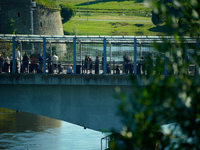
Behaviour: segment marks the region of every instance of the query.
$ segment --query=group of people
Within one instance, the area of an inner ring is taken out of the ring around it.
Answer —
[[[28,72],[28,67],[29,67],[29,71],[30,73],[33,72],[42,73],[43,71],[43,61],[44,59],[42,55],[40,53],[39,55],[35,54],[31,55],[31,57],[30,59],[26,52],[24,56],[23,55],[22,64],[22,73],[27,72]],[[48,73],[53,73],[54,71],[55,70],[57,74],[58,72],[58,57],[55,53],[52,57],[50,53],[49,52],[46,59],[47,65]],[[29,64],[29,61],[31,62],[29,66]]]
[[[42,73],[43,71],[43,61],[44,59],[42,55],[40,53],[39,55],[37,54],[28,55],[28,54],[26,51],[25,54],[19,59],[20,58],[15,58],[15,69],[16,73],[20,72],[21,73]],[[0,73],[3,72],[7,73],[11,73],[12,71],[12,66],[13,68],[12,62],[13,64],[12,56],[4,58],[0,52]],[[53,71],[55,70],[58,74],[58,57],[55,53],[52,57],[50,53],[49,53],[46,59],[48,72],[51,73],[55,72]],[[21,62],[20,60],[21,58]]]
[[[153,59],[151,55],[149,55],[146,59],[143,57],[142,56],[138,64],[137,69],[137,74],[151,75],[154,74],[160,75],[165,73],[169,75],[176,73],[180,74],[181,70],[180,72],[177,67],[176,72],[173,65],[173,62],[168,58],[162,59],[160,55],[155,56],[155,61],[153,61]],[[185,59],[182,59],[183,62],[182,63],[185,61],[185,67],[186,69],[181,73],[189,74],[189,68],[190,62],[189,55],[187,54]],[[179,59],[181,58],[176,58]],[[179,60],[174,60],[177,61]]]
[[[9,73],[10,71],[11,69],[12,71],[13,64],[12,66],[13,61],[12,63],[13,58],[12,60],[12,54],[9,58],[9,56],[3,57],[3,56],[0,52],[0,73],[5,72],[5,73]],[[16,64],[16,69],[17,67],[16,72],[18,72],[17,68],[18,70],[18,57],[17,59],[18,55],[17,54],[15,58]]]
[[[15,70],[17,74],[19,71],[22,73],[42,73],[43,71],[43,63],[44,59],[42,55],[40,54],[35,54],[29,55],[26,51],[25,53],[21,59],[20,63],[19,59],[15,58],[16,65],[16,69]],[[153,59],[151,55],[147,56],[149,57],[143,57],[143,55],[137,65],[137,74],[149,75],[156,74],[163,74],[164,72],[164,60],[160,58],[162,57],[156,56],[155,62],[153,62]],[[83,70],[82,74],[99,74],[100,72],[100,60],[98,56],[97,55],[95,61],[93,61],[91,57],[86,55],[85,54],[85,58],[83,61]],[[131,73],[133,73],[133,68],[134,68],[131,57],[125,54],[124,57],[123,55],[124,60],[121,67],[118,63],[115,67],[115,73],[113,69],[113,73],[119,74],[122,72],[126,74]],[[59,66],[58,61],[58,56],[54,53],[52,57],[50,53],[49,52],[46,58],[47,68],[48,73],[58,73],[62,72],[60,69],[61,63]],[[4,58],[2,54],[0,52],[0,73],[3,72],[7,73],[12,72],[13,63],[12,56],[8,57],[8,56]],[[72,66],[69,63],[66,68],[66,73],[68,74],[72,74],[73,72]],[[168,62],[167,73],[169,74],[173,74],[173,68],[172,64],[171,67],[169,61]],[[101,68],[103,71],[104,67],[104,57],[102,53]],[[189,56],[188,54],[185,60],[189,65]],[[109,65],[106,65],[107,69],[107,73],[109,73]],[[77,68],[80,69],[81,66]],[[188,68],[187,71],[188,73]]]
[[[92,74],[93,68],[93,61],[91,57],[86,55],[85,54],[84,65],[83,70],[83,74],[88,74],[88,69],[90,72],[90,74]],[[99,74],[99,61],[100,63],[99,58],[100,57],[96,56],[95,63],[94,62],[95,70],[95,74]]]

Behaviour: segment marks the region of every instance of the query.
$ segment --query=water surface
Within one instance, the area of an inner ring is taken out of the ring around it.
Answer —
[[[13,110],[6,109],[0,108],[0,149],[15,150],[74,150],[101,150],[101,138],[106,136],[103,133],[96,131],[88,129],[62,121],[46,117],[36,115],[22,112],[17,112]]]

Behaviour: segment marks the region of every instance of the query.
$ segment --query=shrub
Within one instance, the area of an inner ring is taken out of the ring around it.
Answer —
[[[72,17],[76,15],[76,9],[73,5],[65,3],[61,4],[60,3],[61,11],[61,16],[63,19],[63,20],[67,21],[68,20]]]
[[[60,9],[58,4],[53,0],[34,0],[37,4],[41,5],[48,9],[54,9],[59,10]]]

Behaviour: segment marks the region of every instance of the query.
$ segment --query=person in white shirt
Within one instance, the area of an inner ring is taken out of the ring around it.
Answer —
[[[52,58],[53,64],[53,68],[56,69],[56,74],[58,71],[58,56],[54,54]]]

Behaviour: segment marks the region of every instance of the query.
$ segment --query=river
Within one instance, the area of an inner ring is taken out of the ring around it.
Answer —
[[[75,125],[71,124],[67,122],[54,119],[42,116],[21,112],[15,112],[17,111],[1,108],[0,109],[0,149],[13,150],[101,150],[101,138],[106,136],[105,133],[100,132],[88,129],[83,129],[85,128]]]
[[[107,54],[107,60],[110,61],[123,61],[123,58],[124,54],[129,55],[132,59],[133,61],[134,57],[134,44],[107,44],[106,52]],[[91,43],[89,44],[82,44],[80,49],[80,45],[77,45],[76,49],[77,49],[76,53],[76,57],[77,61],[79,61],[85,59],[85,55],[90,56],[94,61],[98,55],[101,61],[102,53],[104,52],[103,49],[103,44],[95,44]],[[152,55],[153,51],[154,53],[156,52],[154,48],[150,45],[148,44],[142,45],[143,46],[137,45],[137,60],[139,61],[141,56],[146,56],[146,57],[150,54]],[[73,44],[68,44],[67,46],[68,56],[68,60],[72,59],[73,57]]]

